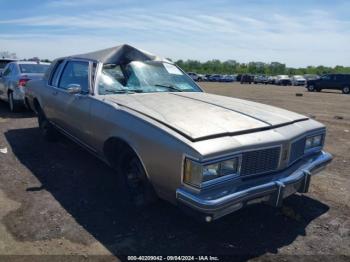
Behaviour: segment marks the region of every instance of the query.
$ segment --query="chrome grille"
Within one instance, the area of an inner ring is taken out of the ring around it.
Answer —
[[[304,151],[306,139],[305,137],[303,138],[302,138],[293,142],[291,146],[290,153],[289,164],[293,163],[294,162],[300,158],[304,155]]]
[[[244,152],[242,155],[241,176],[245,176],[265,173],[277,170],[279,163],[280,153],[281,147],[274,147],[272,148],[265,149],[254,151]]]

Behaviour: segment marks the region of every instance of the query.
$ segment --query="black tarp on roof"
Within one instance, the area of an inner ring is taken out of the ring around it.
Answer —
[[[138,61],[155,60],[162,61],[163,59],[147,52],[137,49],[129,45],[122,45],[93,52],[82,54],[70,56],[72,58],[79,58],[96,60],[103,63],[114,64],[124,64],[128,63],[132,61]]]

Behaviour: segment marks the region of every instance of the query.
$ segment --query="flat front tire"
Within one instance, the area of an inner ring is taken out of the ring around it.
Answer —
[[[144,207],[149,205],[153,203],[158,199],[151,184],[148,179],[145,171],[143,167],[141,162],[135,153],[130,150],[127,152],[125,152],[121,159],[121,171],[130,195],[130,199],[134,205],[140,207]]]

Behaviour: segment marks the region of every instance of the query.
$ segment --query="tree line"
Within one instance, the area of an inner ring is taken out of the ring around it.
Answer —
[[[253,74],[276,75],[284,74],[287,75],[294,75],[315,74],[320,75],[328,73],[350,73],[350,67],[346,67],[338,65],[334,67],[318,66],[310,66],[303,68],[297,68],[287,67],[285,64],[277,62],[268,63],[258,62],[240,63],[234,60],[229,60],[223,62],[219,60],[211,60],[206,62],[202,62],[195,60],[179,60],[174,62],[180,67],[187,72],[194,72],[202,74]]]
[[[180,67],[187,72],[194,72],[202,74],[253,74],[276,75],[284,74],[287,75],[294,75],[315,74],[320,75],[328,73],[350,73],[350,67],[346,67],[339,65],[334,67],[318,66],[310,66],[303,68],[297,68],[287,67],[285,64],[277,62],[266,63],[262,62],[258,62],[240,63],[234,60],[228,60],[223,62],[219,60],[215,59],[206,62],[202,62],[195,60],[179,60],[174,62]],[[12,53],[7,51],[0,51],[0,58],[12,58],[16,59],[17,57],[16,53]],[[51,62],[49,59],[41,59],[37,57],[22,60],[32,61]]]

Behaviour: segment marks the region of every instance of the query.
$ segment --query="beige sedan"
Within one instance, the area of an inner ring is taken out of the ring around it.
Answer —
[[[123,45],[91,53],[60,58],[54,61],[43,80],[31,81],[27,87],[26,98],[31,107],[37,112],[41,131],[50,140],[57,140],[57,131],[63,133],[117,170],[126,183],[133,203],[140,205],[149,204],[159,197],[182,207],[187,211],[208,222],[233,212],[249,204],[260,202],[268,203],[274,206],[280,206],[284,198],[296,192],[307,193],[309,186],[310,178],[329,163],[333,157],[322,150],[326,133],[324,125],[307,117],[278,108],[248,101],[204,93],[192,79],[173,63],[127,45]]]

